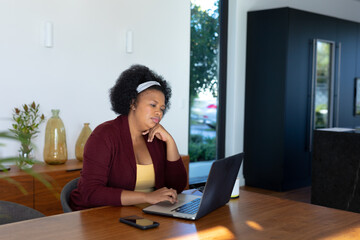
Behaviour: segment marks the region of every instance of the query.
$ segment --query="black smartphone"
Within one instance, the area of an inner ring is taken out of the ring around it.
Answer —
[[[131,216],[130,216],[122,218],[119,219],[120,222],[130,225],[143,230],[154,228],[159,226],[159,223],[139,216],[133,215]]]

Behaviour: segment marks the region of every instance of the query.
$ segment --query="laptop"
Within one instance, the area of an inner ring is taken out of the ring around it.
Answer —
[[[178,194],[178,202],[174,204],[167,202],[162,202],[142,209],[146,213],[153,214],[196,220],[224,205],[229,201],[238,172],[243,159],[243,152],[223,159],[214,161],[211,167],[210,171],[202,196],[198,196],[186,194]]]

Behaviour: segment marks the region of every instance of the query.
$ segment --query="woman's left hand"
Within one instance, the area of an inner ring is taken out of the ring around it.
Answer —
[[[166,142],[171,139],[172,139],[171,135],[169,134],[161,124],[155,124],[157,125],[152,128],[143,132],[142,134],[144,135],[149,134],[148,138],[148,142],[152,142],[155,136],[159,139],[165,142]]]
[[[149,134],[148,137],[148,142],[152,142],[155,136],[156,137],[165,142],[167,147],[167,153],[166,151],[168,161],[177,161],[180,157],[176,144],[173,138],[166,130],[161,124],[155,124],[157,125],[152,128],[141,133],[144,135]]]

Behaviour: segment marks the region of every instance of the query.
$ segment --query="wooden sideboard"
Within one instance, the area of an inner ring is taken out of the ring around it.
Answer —
[[[51,215],[63,213],[63,212],[60,200],[60,193],[65,184],[71,180],[80,176],[80,172],[82,168],[82,163],[77,160],[68,160],[65,164],[57,165],[37,164],[32,169],[37,173],[41,173],[51,183],[54,188],[54,191],[49,190],[40,182],[24,172],[15,166],[11,166],[11,170],[5,173],[1,172],[0,176],[7,176],[21,184],[28,193],[25,195],[20,191],[16,185],[10,183],[4,179],[0,179],[0,200],[15,202],[35,209],[46,215]],[[189,161],[190,159],[188,155],[182,155],[182,159],[184,164],[188,174],[189,172]],[[188,190],[188,183],[187,188]]]
[[[51,215],[58,214],[63,212],[60,200],[60,194],[63,187],[66,183],[75,178],[80,176],[80,171],[82,168],[82,163],[77,160],[68,160],[65,164],[59,165],[35,164],[32,169],[37,173],[42,174],[53,186],[54,190],[52,191],[47,188],[38,180],[22,171],[17,166],[11,166],[11,171],[4,173],[0,173],[3,176],[7,176],[21,184],[26,190],[27,194],[22,193],[16,185],[10,183],[4,179],[0,179],[0,200],[15,202],[35,209],[46,215]]]

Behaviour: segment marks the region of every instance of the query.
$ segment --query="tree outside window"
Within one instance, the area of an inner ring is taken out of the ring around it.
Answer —
[[[191,0],[191,42],[190,65],[190,126],[189,149],[190,162],[214,160],[216,157],[216,139],[218,95],[218,73],[219,39],[219,0],[208,1]]]

